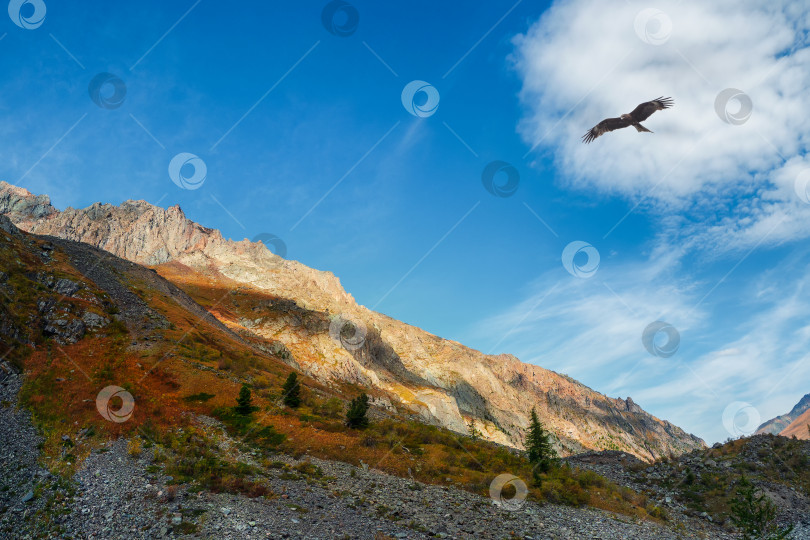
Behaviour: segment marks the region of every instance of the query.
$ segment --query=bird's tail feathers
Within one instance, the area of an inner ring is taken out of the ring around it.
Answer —
[[[632,125],[636,128],[636,130],[639,132],[648,132],[653,133],[653,132],[645,127],[638,123]]]

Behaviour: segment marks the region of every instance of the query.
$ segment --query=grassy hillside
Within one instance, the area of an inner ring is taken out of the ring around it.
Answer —
[[[183,293],[154,272],[92,248],[67,241],[0,231],[0,260],[2,356],[26,373],[21,398],[44,435],[42,458],[49,470],[69,476],[89,453],[111,438],[128,437],[134,453],[151,448],[178,480],[216,491],[236,491],[269,496],[256,470],[220,458],[216,441],[199,429],[192,418],[204,415],[219,418],[245,449],[258,455],[266,467],[273,467],[275,454],[308,455],[366,466],[427,483],[452,485],[486,496],[491,480],[505,471],[527,480],[532,477],[530,465],[521,453],[373,408],[371,426],[362,430],[347,429],[343,418],[347,400],[365,390],[349,386],[328,388],[301,376],[303,404],[294,411],[279,402],[282,382],[291,371],[289,352],[266,340],[245,340],[208,316]],[[546,475],[541,488],[531,487],[533,499],[604,508],[649,518],[646,497],[614,485],[599,475],[562,468]],[[109,385],[120,386],[133,396],[135,405],[132,417],[121,423],[105,420],[95,406],[98,392]],[[67,320],[85,320],[89,312],[103,319],[103,325],[67,337],[46,331],[54,314]],[[212,287],[202,282],[185,288],[212,311],[225,295],[241,299],[240,291]],[[249,418],[233,414],[235,398],[244,382],[252,388],[256,410]],[[62,291],[53,283],[66,279],[73,285]],[[312,475],[317,472],[304,470],[289,474]]]

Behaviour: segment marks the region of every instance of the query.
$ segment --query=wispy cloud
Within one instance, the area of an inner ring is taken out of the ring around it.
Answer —
[[[810,373],[810,327],[805,320],[810,308],[810,283],[807,251],[796,253],[785,261],[786,272],[778,262],[739,290],[728,291],[700,304],[718,278],[701,277],[683,268],[684,251],[673,245],[659,244],[647,258],[622,263],[608,258],[593,277],[581,280],[567,275],[564,270],[543,274],[530,286],[523,301],[481,322],[473,329],[525,361],[568,374],[612,397],[630,396],[648,410],[714,442],[731,436],[722,424],[722,413],[731,402],[743,401],[751,404],[764,420],[788,411],[799,397],[810,390],[805,384]],[[650,354],[642,342],[642,334],[649,323],[662,319],[676,328],[681,339],[676,354],[668,358]],[[542,298],[542,309],[531,309]],[[553,286],[554,294],[545,294]]]

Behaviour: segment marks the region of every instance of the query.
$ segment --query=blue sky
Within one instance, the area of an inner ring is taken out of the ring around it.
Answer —
[[[349,36],[333,35],[321,21],[326,2],[246,2],[235,9],[213,2],[83,3],[82,9],[46,0],[46,17],[38,28],[22,29],[9,17],[0,22],[0,70],[3,156],[0,179],[50,196],[58,208],[139,198],[163,206],[179,204],[190,218],[236,239],[274,233],[287,245],[287,257],[336,274],[359,303],[486,352],[504,352],[567,374],[613,397],[630,395],[647,410],[713,442],[746,431],[751,415],[764,420],[787,411],[810,387],[805,356],[810,334],[807,323],[808,207],[793,190],[804,170],[808,130],[801,121],[808,81],[807,10],[789,4],[745,2],[746,6],[632,2],[616,10],[585,0],[545,2],[351,2],[360,20]],[[616,116],[658,95],[673,95],[677,107],[654,114],[645,124],[656,133],[614,132],[585,147],[578,138],[601,118]],[[572,276],[561,263],[562,250],[572,241],[588,242],[600,253],[599,269],[589,279]],[[169,161],[183,151],[204,160],[208,175],[199,189],[183,190],[168,177]],[[432,84],[441,99],[433,114],[419,118],[403,108],[401,92],[414,79]],[[721,120],[715,97],[728,87],[747,89],[755,113],[738,125]],[[676,354],[669,357],[651,355],[642,344],[643,329],[658,319],[673,325],[680,338]],[[127,93],[118,108],[97,107],[87,92],[91,79],[104,71],[121,79]],[[481,172],[496,159],[512,165],[520,177],[516,192],[506,198],[485,190]],[[21,14],[31,20],[35,5],[28,3]]]

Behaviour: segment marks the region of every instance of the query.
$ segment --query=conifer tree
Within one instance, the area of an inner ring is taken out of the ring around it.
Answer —
[[[300,406],[301,402],[300,389],[300,385],[298,381],[296,372],[291,372],[284,384],[282,388],[283,394],[283,400],[284,404],[292,408],[296,408]]]
[[[556,462],[557,454],[551,443],[551,435],[543,426],[537,416],[534,407],[531,412],[530,424],[526,439],[525,445],[529,460],[533,467],[533,473],[536,481],[538,484],[540,480],[539,473],[546,473],[553,467]]]
[[[744,540],[783,540],[792,532],[793,527],[779,527],[776,522],[776,505],[762,492],[757,493],[755,486],[743,475],[740,480],[735,498],[731,502],[731,521],[739,528]]]
[[[475,419],[473,418],[468,425],[468,430],[469,434],[473,441],[477,441],[481,437],[481,433],[477,428]]]
[[[252,399],[251,392],[247,384],[243,384],[240,390],[239,394],[237,398],[237,405],[235,408],[235,412],[242,415],[248,415],[252,413],[254,409],[252,405]]]
[[[348,426],[354,428],[365,428],[368,424],[368,419],[366,415],[368,408],[368,396],[363,392],[359,397],[352,399],[348,410],[346,416]]]

